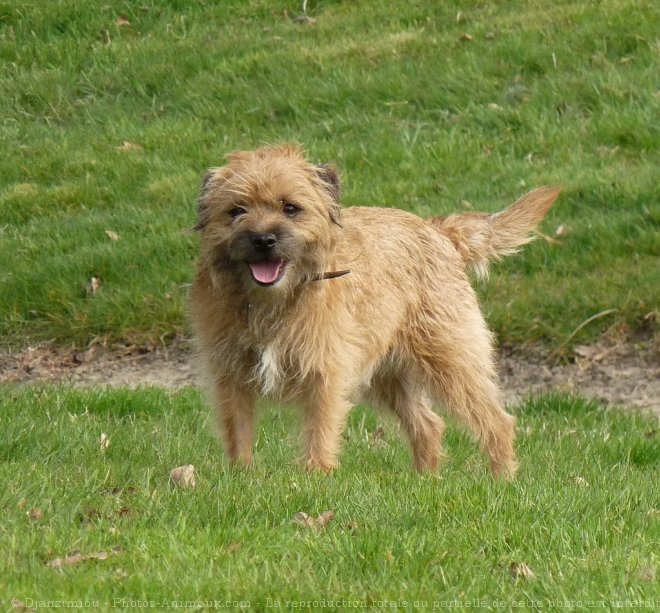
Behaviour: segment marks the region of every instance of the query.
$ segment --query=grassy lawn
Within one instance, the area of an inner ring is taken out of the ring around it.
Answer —
[[[493,268],[491,280],[478,286],[489,321],[503,343],[544,342],[555,348],[595,339],[606,330],[645,332],[656,326],[660,216],[657,7],[650,0],[446,2],[416,0],[308,1],[313,24],[297,23],[301,2],[265,0],[0,1],[0,345],[4,349],[44,340],[81,348],[94,342],[164,343],[187,334],[185,302],[198,245],[184,229],[193,225],[201,175],[231,150],[287,141],[301,142],[317,161],[334,161],[344,173],[344,203],[396,206],[428,216],[458,210],[499,210],[535,185],[562,185],[564,192],[542,229],[547,236]],[[615,608],[658,602],[660,494],[658,422],[566,397],[544,396],[518,406],[521,473],[512,483],[494,482],[473,442],[454,427],[445,436],[449,459],[439,475],[417,476],[395,427],[362,408],[352,413],[340,469],[330,477],[306,474],[296,463],[295,414],[285,409],[268,408],[261,417],[254,468],[231,471],[209,426],[209,411],[196,391],[96,390],[0,385],[0,552],[0,605],[9,610],[13,598],[35,610],[60,599],[126,609],[207,603],[200,608],[315,609],[376,608],[428,608],[538,609]],[[197,468],[197,486],[186,491],[170,483],[170,469],[189,463]],[[298,511],[314,516],[332,510],[336,517],[320,530],[292,523]],[[53,562],[79,550],[72,564],[56,569]]]
[[[527,2],[323,1],[307,3],[313,26],[294,22],[302,4],[262,0],[105,2],[0,0],[0,246],[0,341],[17,346],[42,339],[83,346],[95,340],[165,341],[185,332],[185,284],[191,280],[197,240],[181,232],[194,223],[195,198],[204,169],[221,163],[225,152],[269,142],[298,141],[306,146],[315,160],[334,160],[345,173],[345,203],[399,206],[425,215],[474,208],[496,211],[536,185],[557,183],[566,190],[542,229],[558,243],[540,241],[495,268],[492,279],[480,288],[491,323],[503,341],[562,343],[584,320],[607,311],[575,335],[574,342],[590,340],[609,327],[636,330],[649,325],[660,301],[657,265],[660,214],[658,169],[657,10],[650,0]],[[93,296],[84,291],[93,275],[102,281]]]
[[[169,393],[151,388],[137,392],[7,387],[0,389],[1,525],[0,589],[7,605],[13,597],[25,602],[53,599],[91,600],[109,609],[116,599],[249,601],[253,610],[263,610],[269,602],[293,600],[350,599],[372,605],[385,600],[428,601],[488,601],[540,601],[546,610],[549,602],[603,601],[608,603],[657,599],[660,443],[656,423],[637,414],[604,411],[586,401],[548,396],[518,406],[521,472],[512,483],[495,482],[475,445],[454,426],[447,430],[448,459],[441,473],[419,477],[412,469],[408,450],[393,424],[386,421],[383,435],[374,412],[358,409],[351,415],[340,468],[331,477],[306,473],[293,461],[298,453],[294,413],[286,410],[264,410],[259,426],[254,468],[245,471],[228,468],[208,425],[208,411],[196,392]],[[168,480],[171,468],[193,463],[199,476],[195,489],[176,489]],[[313,516],[328,510],[335,512],[335,518],[318,531],[291,522],[301,510]],[[107,560],[87,560],[59,569],[49,565],[76,550],[85,555],[109,552]],[[533,572],[533,577],[514,576],[523,563]],[[106,450],[98,443],[101,432],[110,438]]]

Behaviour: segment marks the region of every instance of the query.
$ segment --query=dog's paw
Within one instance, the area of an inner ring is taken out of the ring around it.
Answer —
[[[250,457],[236,456],[238,457],[229,457],[229,464],[232,469],[241,470],[250,469],[253,465],[252,458]]]
[[[309,472],[323,472],[330,476],[337,467],[337,464],[325,463],[319,462],[318,460],[309,458],[305,462],[305,469]]]
[[[507,481],[511,481],[514,477],[518,469],[518,462],[514,459],[507,459],[509,460],[498,462],[491,462],[491,466],[493,474],[496,478]]]

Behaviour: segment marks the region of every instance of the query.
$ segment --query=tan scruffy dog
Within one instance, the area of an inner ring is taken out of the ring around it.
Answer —
[[[339,178],[333,168],[308,162],[299,147],[280,146],[230,154],[228,165],[210,171],[203,182],[197,228],[202,234],[202,251],[191,295],[191,316],[231,462],[250,463],[254,431],[255,400],[265,396],[296,404],[302,409],[305,466],[330,472],[336,465],[342,430],[352,405],[361,399],[394,412],[409,440],[417,470],[435,469],[440,457],[444,422],[431,408],[435,402],[462,421],[480,442],[496,475],[511,475],[515,472],[514,418],[503,411],[493,361],[492,339],[467,276],[468,267],[485,274],[487,261],[512,252],[530,240],[530,234],[555,200],[560,190],[542,187],[526,195],[503,212],[493,215],[474,213],[425,219],[405,211],[388,208],[340,208]]]

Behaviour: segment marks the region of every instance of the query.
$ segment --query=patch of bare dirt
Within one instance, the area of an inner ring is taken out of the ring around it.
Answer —
[[[592,345],[577,345],[569,362],[560,363],[538,349],[522,353],[509,349],[502,350],[499,357],[499,367],[506,403],[514,404],[530,394],[553,391],[568,392],[601,401],[608,405],[650,410],[660,417],[660,347],[652,339],[635,343],[628,341],[605,341]],[[166,348],[125,347],[109,350],[101,346],[93,346],[85,352],[69,351],[46,345],[31,347],[17,353],[0,353],[0,382],[62,382],[84,386],[100,385],[137,387],[150,385],[175,388],[197,384],[193,362],[193,352],[188,342],[180,341]]]
[[[167,388],[177,388],[196,384],[192,365],[193,351],[186,341],[177,341],[172,346],[164,347],[131,346],[107,348],[97,344],[82,352],[54,347],[48,344],[42,344],[14,353],[0,354],[0,382],[35,383],[39,382],[66,383],[83,386],[105,385],[119,387],[161,386]]]
[[[536,350],[521,356],[510,350],[501,352],[499,367],[501,381],[507,403],[514,404],[530,394],[554,391],[568,393],[601,401],[606,405],[653,411],[660,419],[660,347],[652,341],[633,343],[628,342],[602,343],[575,346],[573,357],[568,362],[560,362]]]

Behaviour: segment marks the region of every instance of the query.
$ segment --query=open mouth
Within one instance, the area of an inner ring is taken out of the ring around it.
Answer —
[[[272,260],[254,261],[248,262],[251,272],[253,278],[256,283],[262,286],[271,286],[276,284],[283,276],[286,266],[286,262],[280,258],[276,260]]]

